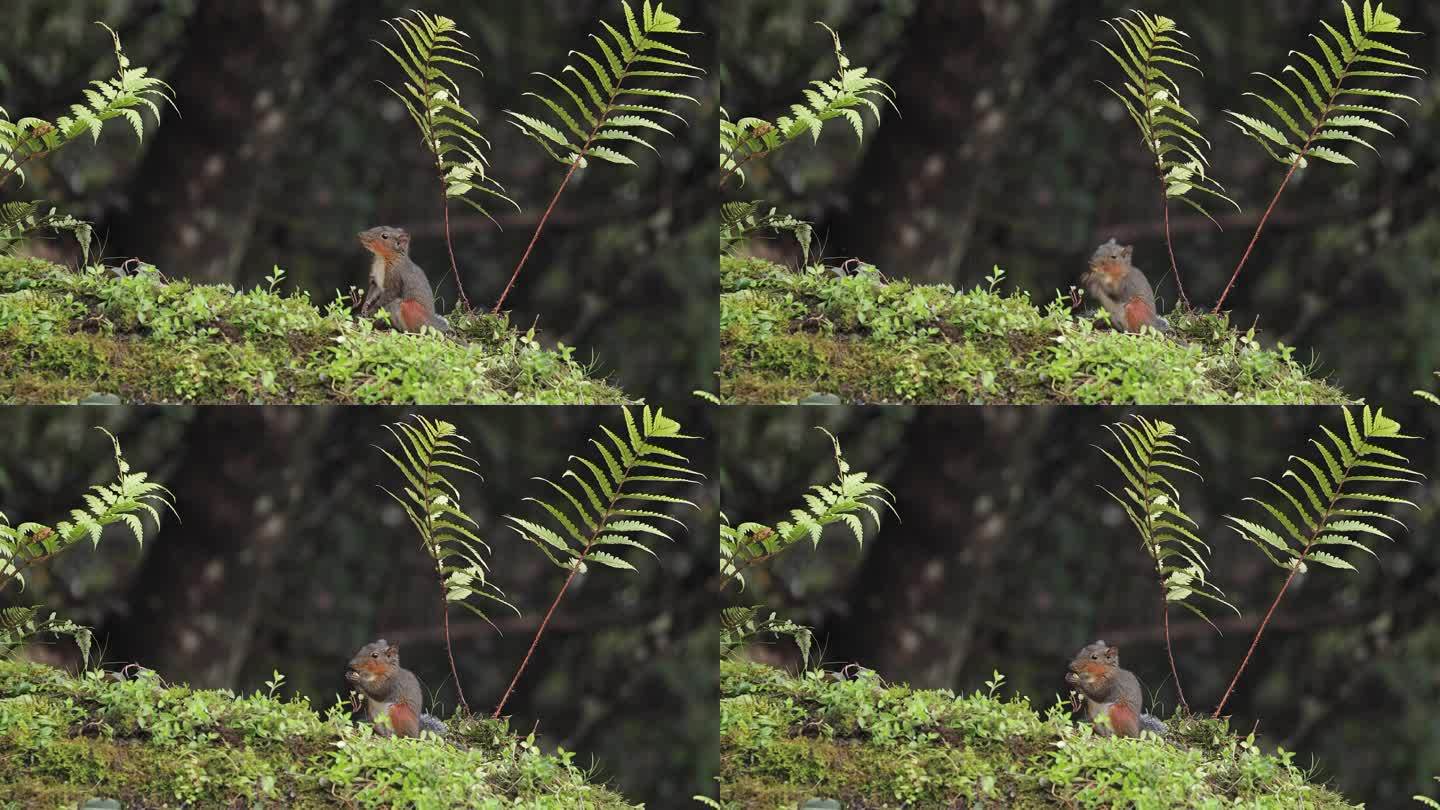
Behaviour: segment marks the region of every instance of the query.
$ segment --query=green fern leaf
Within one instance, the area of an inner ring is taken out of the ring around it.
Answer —
[[[1209,162],[1201,145],[1208,149],[1210,144],[1191,123],[1198,119],[1181,104],[1179,83],[1163,69],[1168,65],[1200,73],[1198,58],[1181,44],[1189,36],[1169,18],[1132,10],[1135,19],[1120,17],[1105,21],[1119,43],[1119,51],[1103,43],[1097,43],[1119,65],[1127,80],[1120,91],[1105,82],[1100,82],[1124,107],[1137,128],[1162,184],[1166,200],[1181,200],[1215,222],[1202,202],[1190,196],[1193,191],[1224,201],[1239,210],[1238,204],[1226,194],[1222,185],[1207,173]]]
[[[1227,607],[1239,615],[1238,609],[1226,600],[1221,589],[1208,580],[1208,547],[1192,530],[1197,524],[1180,506],[1180,490],[1165,474],[1167,470],[1200,478],[1197,463],[1182,450],[1188,440],[1169,423],[1135,415],[1133,424],[1122,422],[1105,426],[1118,445],[1119,455],[1098,447],[1127,481],[1122,496],[1101,487],[1122,509],[1135,530],[1163,585],[1167,603],[1181,605],[1210,623],[1203,609],[1192,601],[1192,597],[1203,598]],[[1257,527],[1265,537],[1271,537],[1283,547],[1283,542],[1266,528]]]
[[[484,204],[487,199],[503,201],[519,211],[519,205],[505,193],[503,185],[488,175],[489,161],[484,152],[490,144],[478,130],[478,118],[460,104],[460,83],[445,70],[449,68],[480,73],[478,58],[464,47],[464,41],[470,37],[450,18],[411,9],[412,18],[398,17],[384,22],[394,35],[398,48],[376,42],[401,69],[406,79],[400,89],[381,83],[402,104],[416,125],[423,144],[429,153],[447,201],[460,200],[488,219],[496,221]]]
[[[1347,32],[1321,21],[1330,40],[1315,34],[1310,35],[1322,58],[1299,51],[1291,51],[1301,66],[1287,65],[1282,72],[1289,82],[1265,73],[1256,73],[1281,89],[1284,98],[1273,98],[1257,93],[1244,94],[1259,100],[1291,135],[1285,135],[1280,129],[1260,119],[1227,109],[1230,122],[1258,143],[1276,160],[1293,168],[1306,167],[1311,156],[1336,165],[1356,165],[1352,159],[1333,149],[1319,144],[1325,141],[1345,141],[1357,143],[1379,154],[1377,149],[1361,135],[1346,130],[1358,129],[1391,134],[1389,130],[1370,120],[1350,113],[1363,112],[1404,119],[1396,113],[1376,107],[1345,103],[1348,98],[1375,98],[1420,103],[1412,96],[1378,88],[1354,86],[1359,79],[1420,79],[1426,72],[1406,61],[1376,55],[1382,53],[1409,59],[1406,53],[1381,40],[1380,35],[1394,36],[1413,35],[1417,32],[1402,30],[1400,19],[1365,0],[1359,20],[1348,0],[1341,0]],[[1369,66],[1388,69],[1365,69]]]
[[[588,166],[592,157],[611,164],[635,166],[635,160],[602,142],[633,142],[658,154],[658,150],[635,130],[672,134],[649,115],[684,117],[656,106],[630,103],[634,99],[659,99],[700,103],[691,95],[637,83],[642,80],[692,80],[701,78],[705,71],[687,61],[689,55],[666,42],[668,37],[691,36],[697,33],[683,29],[679,18],[665,10],[663,4],[644,0],[638,20],[628,0],[620,0],[627,26],[625,32],[601,21],[612,42],[593,34],[589,36],[600,54],[600,59],[581,51],[570,52],[580,62],[563,67],[560,78],[544,73],[536,73],[558,87],[562,94],[554,97],[531,91],[524,94],[539,100],[559,122],[559,127],[538,117],[506,109],[511,124],[541,145],[554,160],[580,169]]]
[[[443,584],[446,603],[461,605],[485,621],[491,621],[482,607],[486,601],[502,605],[519,614],[518,609],[504,598],[503,591],[489,580],[486,556],[491,549],[473,530],[477,523],[460,507],[460,489],[445,476],[448,470],[483,480],[473,460],[463,449],[470,442],[453,424],[415,414],[412,421],[383,426],[399,447],[399,454],[377,447],[401,474],[407,485],[401,489],[403,495],[381,487],[404,511],[432,562],[438,579]]]
[[[624,547],[637,548],[658,558],[650,545],[656,538],[671,540],[670,534],[655,524],[663,520],[684,524],[676,518],[655,511],[627,508],[624,503],[634,501],[696,507],[692,501],[668,494],[638,489],[642,487],[669,487],[697,485],[704,476],[683,465],[687,459],[664,446],[663,442],[695,439],[682,433],[679,423],[665,416],[662,410],[643,407],[638,422],[629,409],[622,409],[625,425],[625,438],[604,426],[599,429],[607,442],[593,438],[589,442],[601,459],[600,463],[576,455],[570,460],[577,465],[561,474],[559,481],[537,478],[561,496],[557,502],[533,497],[524,499],[537,505],[548,517],[548,521],[505,515],[512,529],[545,553],[552,563],[564,569],[579,570],[591,561],[610,568],[635,571],[632,564],[617,555]],[[676,474],[660,476],[644,473],[645,468],[659,468]],[[655,460],[659,458],[678,460],[681,464]]]
[[[893,88],[884,81],[870,76],[868,68],[852,67],[837,33],[824,23],[817,23],[831,34],[838,67],[836,75],[830,79],[814,81],[802,91],[806,103],[790,105],[790,116],[781,116],[772,122],[750,116],[734,123],[725,109],[721,108],[720,137],[720,184],[723,188],[731,177],[738,177],[743,186],[746,178],[744,165],[762,158],[808,134],[817,144],[826,122],[844,118],[859,141],[863,142],[865,131],[862,110],[868,110],[878,126],[882,107],[878,100],[895,108]]]
[[[1284,498],[1279,504],[1260,498],[1245,499],[1260,506],[1284,531],[1283,535],[1262,523],[1227,514],[1232,529],[1258,548],[1278,567],[1288,570],[1304,567],[1311,559],[1328,567],[1355,570],[1347,561],[1319,548],[1332,546],[1360,548],[1373,556],[1377,556],[1365,542],[1366,537],[1392,538],[1374,522],[1383,520],[1405,525],[1398,518],[1375,511],[1351,509],[1342,505],[1353,501],[1415,507],[1413,501],[1357,488],[1364,485],[1406,485],[1419,483],[1422,476],[1407,467],[1376,458],[1404,461],[1403,457],[1381,444],[1380,440],[1403,440],[1415,438],[1402,434],[1400,424],[1365,405],[1358,425],[1350,410],[1343,410],[1346,426],[1345,438],[1326,428],[1321,429],[1331,445],[1315,440],[1310,442],[1322,459],[1319,464],[1300,456],[1291,458],[1295,465],[1281,477],[1290,487],[1259,478]],[[1373,475],[1366,471],[1378,469],[1394,474]]]

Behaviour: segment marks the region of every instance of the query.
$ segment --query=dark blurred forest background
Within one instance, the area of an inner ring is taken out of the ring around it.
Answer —
[[[97,223],[97,238],[112,264],[136,255],[172,277],[253,287],[279,265],[291,275],[285,289],[305,290],[320,305],[367,278],[369,257],[356,242],[357,231],[380,224],[406,227],[415,237],[412,255],[433,281],[447,311],[458,299],[444,244],[438,192],[427,152],[403,107],[377,81],[399,86],[401,70],[373,40],[395,43],[383,20],[415,8],[452,17],[468,33],[485,75],[464,74],[461,98],[491,142],[491,171],[524,210],[491,206],[504,231],[463,205],[451,205],[457,257],[471,303],[488,309],[500,294],[565,171],[502,116],[504,108],[536,115],[544,107],[521,93],[543,89],[537,71],[559,74],[571,49],[594,49],[588,36],[623,20],[618,0],[429,0],[243,0],[7,0],[0,29],[0,104],[14,117],[64,114],[89,80],[114,74],[111,40],[92,20],[103,20],[118,31],[132,61],[173,84],[180,117],[169,111],[139,149],[121,121],[94,147],[79,143],[32,168],[22,197],[54,200],[64,210]],[[718,350],[714,242],[719,218],[707,178],[713,170],[717,112],[714,79],[673,88],[699,98],[702,104],[675,102],[691,124],[655,141],[660,156],[636,145],[638,168],[601,165],[576,174],[506,306],[522,330],[538,320],[544,343],[562,341],[635,396],[671,397],[712,385]],[[694,64],[710,69],[717,40],[711,4],[671,0],[664,5],[703,36],[686,38]]]
[[[1134,124],[1097,79],[1118,86],[1122,71],[1094,41],[1114,39],[1101,21],[1135,8],[1172,17],[1189,35],[1206,75],[1179,71],[1183,99],[1212,143],[1212,171],[1245,210],[1211,208],[1225,226],[1223,232],[1184,205],[1171,206],[1176,250],[1186,291],[1197,306],[1214,305],[1286,170],[1222,118],[1224,108],[1253,114],[1264,108],[1245,91],[1279,92],[1252,71],[1279,74],[1291,49],[1316,50],[1308,35],[1321,32],[1320,19],[1344,27],[1338,0],[1258,0],[1251,2],[996,0],[727,0],[720,59],[723,105],[734,119],[749,115],[772,119],[798,100],[805,82],[834,75],[830,37],[810,21],[821,19],[837,29],[852,60],[893,84],[901,117],[888,110],[860,148],[843,120],[830,123],[817,148],[802,143],[748,167],[749,183],[729,197],[765,200],[816,225],[816,236],[831,264],[856,255],[891,277],[974,287],[997,265],[1040,305],[1075,284],[1095,246],[1112,237],[1136,245],[1136,264],[1150,276],[1167,308],[1177,299],[1165,249],[1158,185]],[[1381,155],[1347,144],[1359,168],[1321,164],[1292,181],[1226,306],[1242,329],[1258,322],[1263,343],[1282,341],[1353,395],[1385,402],[1422,386],[1440,363],[1440,331],[1434,327],[1440,276],[1440,3],[1392,0],[1384,7],[1424,34],[1398,43],[1430,77],[1385,86],[1421,100],[1392,106],[1411,122],[1373,140]]]
[[[445,716],[456,706],[440,625],[440,595],[430,562],[401,509],[377,486],[401,487],[401,474],[373,445],[395,448],[382,426],[406,418],[404,409],[214,408],[94,409],[89,408],[0,408],[0,509],[12,522],[61,520],[89,485],[115,478],[110,442],[95,425],[114,431],[132,465],[173,490],[180,522],[169,516],[140,550],[122,526],[113,527],[95,552],[85,542],[31,573],[26,591],[5,595],[23,605],[42,604],[96,630],[97,656],[110,668],[136,660],[172,682],[245,691],[261,690],[275,669],[288,677],[283,694],[304,694],[321,710],[345,693],[344,668],[358,647],[380,636],[401,645],[403,665],[415,671]],[[660,559],[626,553],[639,572],[598,569],[576,578],[505,711],[522,737],[533,729],[547,751],[561,745],[631,800],[655,807],[684,807],[695,793],[713,794],[717,752],[716,602],[707,584],[715,572],[716,494],[707,486],[676,493],[699,505],[671,510],[688,527],[654,548]],[[462,504],[490,546],[492,579],[522,612],[489,611],[503,635],[458,606],[450,610],[456,661],[472,711],[490,712],[508,683],[565,574],[503,523],[501,515],[544,516],[525,496],[546,496],[535,476],[557,479],[602,424],[623,433],[623,417],[614,408],[424,409],[426,416],[452,421],[468,438],[484,483],[460,477]],[[672,443],[708,476],[713,470],[715,445],[708,440]],[[28,650],[35,657],[72,668],[80,664],[69,640]],[[691,435],[712,436],[704,408],[666,409]]]
[[[852,466],[894,490],[899,520],[888,514],[878,533],[867,516],[867,540],[860,549],[843,525],[829,528],[817,551],[806,542],[771,563],[747,571],[748,588],[732,604],[768,604],[783,616],[815,628],[817,656],[828,670],[856,661],[892,681],[965,692],[981,689],[996,669],[1008,677],[1004,694],[1024,694],[1041,710],[1065,693],[1064,666],[1081,646],[1099,637],[1122,647],[1121,664],[1134,671],[1166,716],[1177,703],[1163,644],[1159,589],[1148,557],[1121,509],[1096,487],[1120,491],[1124,478],[1093,445],[1115,446],[1102,426],[1128,418],[1124,409],[993,409],[726,409],[717,416],[723,509],[732,524],[748,520],[772,524],[798,505],[806,487],[835,480],[831,443],[816,425],[835,431]],[[1409,526],[1372,544],[1380,560],[1353,549],[1343,555],[1359,572],[1317,568],[1295,578],[1225,710],[1242,736],[1255,728],[1260,745],[1297,752],[1296,763],[1370,808],[1409,806],[1412,794],[1434,795],[1433,777],[1440,775],[1440,592],[1440,488],[1432,484],[1377,491],[1413,500],[1420,508],[1384,508]],[[1170,612],[1181,682],[1192,710],[1213,710],[1285,575],[1221,521],[1225,513],[1253,519],[1265,513],[1242,498],[1270,493],[1254,476],[1279,480],[1290,453],[1315,456],[1306,443],[1323,425],[1344,432],[1338,409],[1268,408],[1142,410],[1148,418],[1170,420],[1189,440],[1205,482],[1182,476],[1180,501],[1212,548],[1212,579],[1244,615],[1219,608],[1208,612],[1223,636],[1186,611]],[[1384,410],[1420,441],[1388,442],[1433,482],[1440,477],[1440,408],[1419,405]],[[793,643],[779,638],[748,653],[796,670],[801,664]]]

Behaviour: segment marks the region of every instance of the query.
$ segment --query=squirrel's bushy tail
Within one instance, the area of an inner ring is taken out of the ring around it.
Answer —
[[[1142,731],[1147,730],[1151,731],[1163,737],[1167,734],[1167,727],[1161,720],[1151,715],[1142,713],[1140,716],[1140,726]],[[422,727],[423,725],[423,716],[422,718]]]
[[[442,736],[447,732],[447,727],[441,720],[431,715],[422,713],[420,716],[420,728],[422,731],[427,730]]]

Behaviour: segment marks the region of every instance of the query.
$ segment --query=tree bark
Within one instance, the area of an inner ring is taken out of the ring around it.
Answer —
[[[301,436],[321,434],[302,410],[278,408],[207,409],[189,427],[182,446],[185,456],[171,484],[181,522],[171,524],[148,546],[146,558],[127,599],[128,612],[111,619],[100,636],[107,661],[137,662],[161,673],[165,678],[207,688],[232,687],[247,654],[280,544],[291,539],[292,498],[274,496],[297,490],[291,459],[305,457],[294,448]]]
[[[142,257],[170,275],[208,283],[233,282],[255,223],[261,188],[280,149],[292,138],[294,105],[305,85],[306,65],[334,5],[334,0],[253,0],[249,2],[201,2],[187,26],[184,52],[171,80],[180,116],[169,115],[156,133],[132,186],[130,208],[115,214],[108,223],[110,255]]]

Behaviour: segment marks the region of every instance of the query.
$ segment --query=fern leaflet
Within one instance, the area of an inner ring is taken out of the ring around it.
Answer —
[[[813,239],[813,224],[788,214],[782,214],[772,206],[767,213],[763,213],[765,204],[761,201],[747,202],[725,202],[721,208],[721,241],[723,250],[731,251],[759,231],[769,231],[791,234],[801,247],[804,263],[808,265]]]

